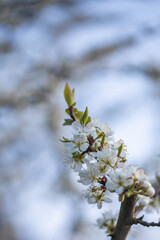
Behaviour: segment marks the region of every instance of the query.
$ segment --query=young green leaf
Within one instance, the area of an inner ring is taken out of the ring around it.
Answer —
[[[63,124],[63,126],[71,125],[73,122],[73,120],[71,119],[64,119],[65,121]]]
[[[66,111],[65,112],[70,116],[70,112],[68,108],[64,110]]]
[[[89,116],[87,121],[86,124],[87,125],[90,121],[91,123],[91,117]]]
[[[76,104],[76,102],[75,102],[70,106],[74,107]]]
[[[74,111],[74,114],[77,122],[78,121],[80,123],[83,113],[84,112],[78,111]],[[75,109],[74,108],[74,110],[75,110]]]
[[[88,107],[86,107],[85,112],[84,112],[82,117],[81,118],[81,124],[85,125],[87,123],[88,117]]]
[[[70,88],[67,82],[64,89],[64,97],[69,107],[73,105],[71,104],[74,104],[74,88],[72,91]]]

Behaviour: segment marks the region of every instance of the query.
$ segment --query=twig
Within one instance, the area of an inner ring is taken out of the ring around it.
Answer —
[[[110,234],[108,234],[107,237],[112,237],[113,240],[114,234],[112,233]]]
[[[74,114],[73,107],[71,105],[69,108],[70,116],[74,122],[76,120]]]
[[[133,218],[130,222],[131,225],[136,224],[134,225],[140,224],[147,227],[151,227],[152,226],[153,227],[158,226],[156,227],[160,227],[160,222],[157,223],[153,222],[149,223],[149,222],[143,220],[144,215],[139,218]]]

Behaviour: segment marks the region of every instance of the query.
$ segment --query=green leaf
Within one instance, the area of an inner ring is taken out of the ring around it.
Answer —
[[[76,102],[75,102],[70,106],[74,107],[76,104]]]
[[[64,89],[64,97],[69,107],[73,105],[71,104],[74,104],[74,88],[72,91],[70,88],[67,82]]]
[[[91,123],[91,117],[89,116],[87,121],[86,124],[87,125],[90,121]]]
[[[77,108],[75,108],[73,109],[74,113],[75,113],[79,112]]]
[[[76,112],[74,108],[74,114],[77,122],[78,120],[79,124],[82,117],[83,113],[83,112],[77,110]]]
[[[70,117],[70,113],[69,109],[66,109],[65,111]]]
[[[85,125],[87,123],[88,117],[88,107],[86,107],[85,112],[84,112],[82,117],[81,118],[81,124]]]
[[[64,121],[63,126],[71,125],[73,122],[73,120],[71,119],[64,119],[65,123]]]

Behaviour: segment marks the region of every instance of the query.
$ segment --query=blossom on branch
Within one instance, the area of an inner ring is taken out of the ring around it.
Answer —
[[[128,156],[127,147],[125,143],[122,139],[115,141],[114,136],[114,131],[105,123],[101,123],[100,119],[92,119],[88,114],[88,110],[87,106],[84,112],[78,110],[75,106],[76,104],[74,98],[74,88],[72,91],[67,83],[66,83],[64,94],[68,107],[66,111],[70,118],[65,120],[64,125],[68,125],[71,127],[71,131],[73,135],[71,139],[63,137],[61,140],[64,144],[65,150],[65,163],[69,165],[73,170],[77,172],[79,177],[78,182],[88,187],[85,191],[84,197],[87,198],[88,204],[97,204],[98,209],[102,207],[103,203],[112,203],[111,195],[113,192],[117,193],[119,201],[124,202],[129,199],[138,203],[136,207],[133,204],[132,209],[138,212],[145,206],[150,204],[154,205],[155,201],[151,201],[151,197],[155,196],[155,199],[160,199],[160,173],[157,171],[157,179],[158,183],[156,192],[143,170],[133,166],[127,166],[126,164]],[[106,228],[108,233],[112,234],[114,230],[117,219],[110,212],[106,212],[97,221],[98,226],[101,228]]]

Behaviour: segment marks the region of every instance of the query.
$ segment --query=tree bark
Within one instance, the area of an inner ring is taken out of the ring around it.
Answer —
[[[119,215],[116,227],[115,228],[112,238],[112,240],[125,240],[130,230],[131,226],[131,220],[134,218],[135,204],[136,206],[137,196],[136,194],[129,197],[127,198],[126,196],[125,200],[121,203],[121,206]]]

